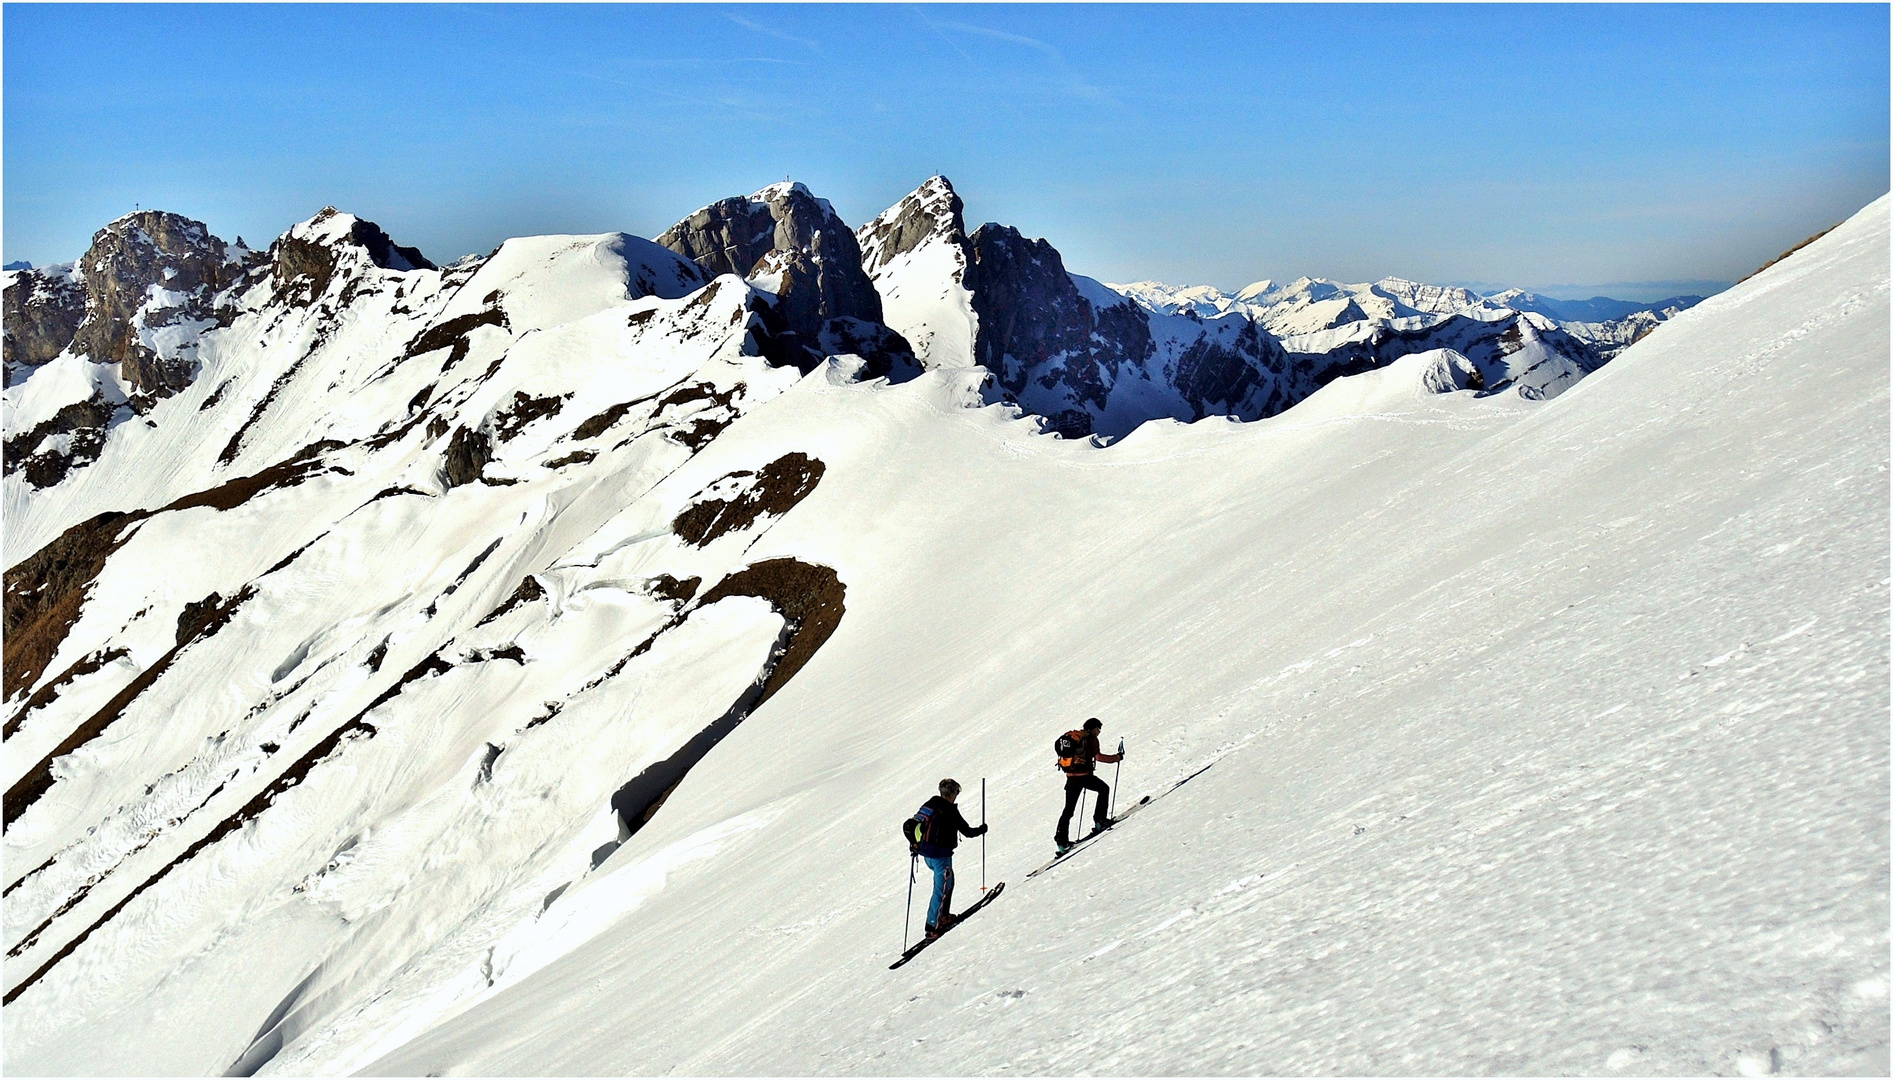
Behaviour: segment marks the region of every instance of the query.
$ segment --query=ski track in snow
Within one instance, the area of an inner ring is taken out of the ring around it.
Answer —
[[[469,281],[409,297],[441,318],[477,312],[490,284],[517,291],[510,329],[482,326],[434,398],[490,419],[513,399],[583,388],[558,429],[705,372],[748,386],[739,419],[694,457],[658,435],[660,409],[597,436],[587,484],[539,464],[566,452],[549,425],[528,425],[487,471],[520,483],[442,490],[418,432],[398,467],[368,456],[228,513],[151,517],[112,564],[46,677],[110,641],[129,643],[140,668],[168,649],[181,605],[259,583],[228,628],[196,644],[7,831],[9,986],[143,882],[155,883],[5,1009],[10,1071],[704,1074],[1884,1073],[1888,1066],[1888,200],[1793,257],[1684,313],[1549,403],[1429,391],[1439,353],[1338,381],[1271,421],[1148,424],[1107,448],[1053,439],[1005,406],[975,407],[965,373],[935,371],[902,385],[851,382],[838,366],[797,377],[678,336],[700,320],[741,336],[738,290],[628,299],[622,267],[653,256],[620,237],[516,240]],[[784,622],[763,600],[739,595],[688,611],[643,589],[786,556],[838,571],[847,615],[807,665],[691,769],[649,824],[626,840],[604,797],[727,711],[764,672]],[[987,782],[989,841],[961,844],[956,907],[976,898],[980,871],[1009,887],[986,911],[894,973],[909,862],[892,830],[946,775]],[[1118,805],[1195,777],[1038,879],[1062,797],[1049,742],[1091,714],[1129,744]],[[794,449],[827,469],[794,510],[692,549],[670,535],[678,511]],[[353,716],[372,724],[230,837],[168,870],[177,852]],[[10,783],[134,667],[107,666],[7,740]],[[366,431],[443,373],[432,353],[367,381],[332,423]],[[325,405],[290,391],[246,437],[233,474],[286,458]],[[179,469],[93,488],[63,515],[166,502]],[[235,426],[265,394],[267,370],[207,416]],[[8,488],[9,540],[57,534],[44,507],[18,522]],[[91,878],[91,892],[33,946],[20,939]],[[214,348],[180,406],[195,409],[224,375]],[[545,594],[478,626],[531,572]],[[956,334],[959,297],[922,312]],[[365,715],[373,699],[408,671],[425,672]],[[371,498],[398,483],[428,495]]]

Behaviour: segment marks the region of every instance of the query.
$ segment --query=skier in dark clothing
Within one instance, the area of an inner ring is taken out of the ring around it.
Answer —
[[[947,778],[939,783],[940,795],[930,798],[915,816],[919,838],[912,846],[914,852],[923,858],[935,876],[934,890],[926,921],[927,938],[937,937],[954,922],[950,910],[954,880],[952,856],[960,836],[979,836],[987,831],[987,825],[969,826],[954,804],[961,789],[957,781]]]
[[[1099,740],[1102,724],[1096,717],[1085,722],[1081,733],[1076,731],[1067,733],[1073,745],[1071,755],[1060,758],[1059,765],[1066,775],[1065,805],[1056,829],[1055,840],[1060,854],[1071,846],[1069,827],[1082,794],[1088,790],[1096,792],[1098,796],[1094,819],[1094,831],[1104,829],[1112,823],[1109,813],[1109,785],[1095,775],[1095,763],[1114,763],[1122,760],[1122,754],[1108,754],[1101,752]]]

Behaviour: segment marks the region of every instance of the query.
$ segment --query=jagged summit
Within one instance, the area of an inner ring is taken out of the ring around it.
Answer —
[[[750,195],[726,198],[702,207],[656,238],[656,243],[695,260],[713,273],[728,273],[747,278],[756,270],[758,262],[771,253],[797,251],[834,262],[853,264],[858,272],[860,255],[851,231],[842,223],[827,200],[818,198],[801,182],[783,182],[765,187]]]
[[[284,240],[313,243],[327,246],[350,245],[360,247],[374,264],[386,269],[402,272],[420,269],[438,269],[417,248],[398,245],[378,224],[328,206],[309,219],[292,226],[285,235]]]
[[[963,248],[967,240],[963,215],[963,203],[946,176],[936,174],[858,231],[864,270],[872,275],[897,258],[934,239]]]
[[[830,352],[853,352],[867,357],[873,371],[883,374],[913,368],[910,347],[882,325],[882,300],[862,268],[862,256],[855,235],[827,202],[796,181],[765,187],[748,197],[731,197],[701,208],[658,237],[656,243],[694,261],[711,275],[731,274],[743,278],[775,299],[766,308],[765,346],[773,359],[809,370]]]

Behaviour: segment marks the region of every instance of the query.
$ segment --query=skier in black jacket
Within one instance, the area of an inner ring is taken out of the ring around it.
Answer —
[[[1056,827],[1055,840],[1061,854],[1072,845],[1069,836],[1070,823],[1083,792],[1090,790],[1096,792],[1098,796],[1094,819],[1094,831],[1105,829],[1112,823],[1109,813],[1109,785],[1095,775],[1095,762],[1114,763],[1122,759],[1122,754],[1108,754],[1101,752],[1099,740],[1102,724],[1098,718],[1090,718],[1083,724],[1082,737],[1075,740],[1078,744],[1074,755],[1059,762],[1067,777],[1064,809]]]
[[[929,799],[915,816],[919,824],[919,841],[912,844],[913,851],[923,858],[936,877],[926,922],[927,938],[936,938],[954,922],[949,910],[954,881],[952,855],[960,836],[979,836],[987,831],[987,825],[969,826],[954,804],[961,789],[958,781],[948,778],[939,783],[940,795]]]

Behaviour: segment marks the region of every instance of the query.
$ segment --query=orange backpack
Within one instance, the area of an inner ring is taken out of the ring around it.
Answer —
[[[1055,740],[1054,748],[1058,756],[1058,765],[1060,769],[1068,771],[1081,763],[1090,760],[1084,753],[1084,742],[1086,735],[1085,731],[1077,729],[1064,733]]]

